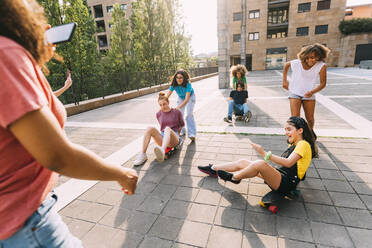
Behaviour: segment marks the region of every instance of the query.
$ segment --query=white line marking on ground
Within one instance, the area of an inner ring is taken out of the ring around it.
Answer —
[[[355,95],[349,96],[351,95],[327,95],[327,97],[332,98],[371,98],[372,96],[372,95]]]
[[[58,211],[59,211],[92,187],[100,181],[83,180],[75,179],[71,179],[66,182],[54,189],[54,190],[58,196],[58,200],[54,207]],[[114,153],[104,159],[108,163],[118,165],[122,165],[133,157],[138,151],[142,144],[143,137],[140,137],[130,143]]]
[[[328,70],[327,74],[335,75],[351,78],[356,78],[366,80],[372,81],[372,78],[370,77],[357,76],[351,75],[341,73],[329,72]]]
[[[359,131],[360,133],[364,134],[365,137],[372,138],[372,122],[357,114],[345,107],[332,100],[328,97],[323,95],[320,93],[316,93],[316,100],[343,120]],[[347,75],[350,77],[359,78],[364,79],[364,77],[352,76]],[[279,71],[275,71],[279,74],[281,74]]]

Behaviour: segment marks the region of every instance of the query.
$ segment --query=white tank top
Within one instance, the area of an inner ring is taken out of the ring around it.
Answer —
[[[304,96],[305,93],[314,89],[316,85],[317,80],[319,76],[319,73],[322,68],[325,64],[324,62],[320,61],[313,65],[309,70],[305,70],[302,65],[301,61],[298,59],[294,60],[291,60],[290,62],[292,73],[291,77],[289,80],[289,92],[300,96]]]

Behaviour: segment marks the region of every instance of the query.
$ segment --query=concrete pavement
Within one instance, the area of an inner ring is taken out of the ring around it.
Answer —
[[[259,199],[270,189],[259,179],[243,180],[241,184],[235,185],[207,177],[197,170],[196,166],[245,158],[253,160],[259,158],[249,144],[249,140],[258,143],[275,154],[280,154],[287,148],[282,128],[290,113],[286,93],[281,87],[281,77],[278,71],[251,72],[248,76],[249,104],[253,117],[248,124],[237,122],[229,125],[222,120],[226,114],[228,90],[217,90],[218,78],[213,77],[193,84],[197,97],[196,118],[199,132],[195,143],[185,142],[181,151],[163,163],[157,163],[150,147],[148,151],[149,160],[141,167],[136,168],[140,176],[136,194],[128,197],[122,193],[116,182],[93,182],[79,190],[79,181],[61,177],[57,190],[61,202],[70,195],[77,196],[58,207],[60,213],[72,232],[83,241],[85,247],[369,247],[372,240],[372,168],[369,164],[372,154],[372,143],[368,131],[372,129],[372,113],[370,108],[372,101],[372,73],[366,70],[330,68],[328,75],[328,84],[316,106],[315,125],[319,138],[320,158],[312,160],[305,182],[300,183],[301,196],[298,200],[282,202],[279,207],[279,212],[275,215],[259,206]],[[69,117],[66,127],[67,134],[72,141],[83,145],[109,160],[120,161],[127,167],[132,167],[135,153],[140,150],[138,143],[147,125],[156,125],[157,95],[152,94]],[[175,104],[175,97],[171,96],[171,103]]]

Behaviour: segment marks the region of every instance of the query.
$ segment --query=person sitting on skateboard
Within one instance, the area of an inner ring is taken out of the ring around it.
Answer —
[[[261,160],[251,161],[243,159],[233,162],[216,165],[198,166],[199,170],[213,177],[219,177],[223,180],[238,184],[245,178],[252,178],[257,176],[264,179],[265,183],[273,190],[282,193],[286,194],[296,189],[296,187],[300,180],[303,180],[312,158],[315,156],[314,151],[314,138],[306,121],[300,117],[290,117],[285,126],[285,132],[289,146],[287,150],[280,156],[272,154],[271,151],[265,152],[262,146],[251,142],[251,146],[265,159]],[[273,168],[268,162],[270,160],[281,167]]]
[[[165,150],[169,147],[182,147],[183,140],[180,136],[180,131],[185,124],[183,118],[181,111],[175,108],[170,108],[169,104],[169,100],[164,92],[160,92],[158,97],[158,101],[160,108],[156,115],[158,121],[160,125],[160,131],[154,127],[148,127],[144,136],[143,140],[142,151],[134,162],[134,166],[139,166],[147,161],[147,157],[146,152],[152,136],[157,144],[154,149],[154,152],[157,160],[160,162],[164,161],[165,155]]]
[[[228,113],[227,117],[224,118],[224,121],[228,122],[232,122],[232,115],[233,111],[234,111],[236,115],[243,115],[244,120],[248,123],[252,115],[248,108],[247,100],[248,98],[248,92],[247,90],[243,90],[244,88],[244,84],[238,81],[237,86],[237,90],[231,90],[230,95],[228,107]]]

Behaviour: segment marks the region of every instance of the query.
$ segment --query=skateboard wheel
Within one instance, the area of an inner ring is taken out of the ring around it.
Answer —
[[[269,206],[269,211],[270,211],[275,214],[278,212],[278,207],[274,205],[270,205],[272,206]]]
[[[261,206],[266,208],[268,206],[266,204],[261,201],[259,203]]]

